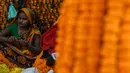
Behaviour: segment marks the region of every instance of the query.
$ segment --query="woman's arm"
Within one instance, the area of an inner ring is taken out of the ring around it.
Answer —
[[[19,43],[16,37],[14,36],[10,36],[10,30],[8,30],[8,28],[5,29],[0,32],[0,42],[6,42],[14,45],[19,48],[19,46],[20,48]]]
[[[34,35],[33,41],[32,42],[34,43],[30,44],[32,43],[28,43],[28,45],[30,49],[29,50],[34,53],[39,54],[41,52],[40,43],[40,35]]]
[[[10,34],[10,30],[9,32],[8,28],[5,29],[0,31],[0,42],[8,42],[8,37],[9,39],[8,35]]]

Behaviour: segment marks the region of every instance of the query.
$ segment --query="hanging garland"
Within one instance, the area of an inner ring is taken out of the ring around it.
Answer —
[[[118,64],[119,60],[118,62],[119,48],[119,39],[120,27],[122,23],[123,20],[124,10],[125,12],[124,7],[124,1],[122,0],[115,1],[111,0],[108,0],[106,6],[106,7],[108,10],[105,17],[104,26],[103,42],[103,44],[101,50],[101,62],[100,73],[118,73],[121,71],[118,71]]]
[[[58,60],[57,58],[55,69],[56,73],[130,73],[130,44],[130,16],[130,1],[128,0],[80,0],[80,2],[76,2],[79,0],[69,1],[71,0],[64,0],[63,6],[61,11],[61,15],[58,22],[58,26],[59,30],[57,32],[57,37],[58,35],[57,41],[56,50],[58,54]],[[73,8],[73,9],[70,8],[74,7]]]
[[[72,1],[68,0],[64,0],[63,6],[61,11],[61,15],[58,20],[58,25],[59,29],[57,32],[57,37],[58,35],[57,41],[56,50],[58,54],[58,57],[55,68],[56,73],[94,73],[98,72],[97,66],[99,65],[99,54],[101,42],[101,34],[104,15],[104,0],[80,0],[80,3],[78,0]],[[92,7],[89,7],[90,6]]]
[[[130,68],[129,70],[130,64],[130,44],[129,46],[130,42],[130,36],[129,38],[130,34],[130,5],[129,7],[130,2],[129,1],[125,2],[128,3],[126,5],[127,7],[123,9],[126,9],[124,13],[124,19],[122,23],[123,23],[122,26],[120,40],[121,44],[120,42],[120,47],[119,54],[120,52],[119,57],[119,67],[120,71],[118,72],[123,73],[130,73]]]
[[[57,53],[59,54],[58,61],[56,63],[55,70],[56,68],[56,73],[62,73],[60,72],[65,73],[72,73],[73,69],[74,61],[75,63],[74,58],[74,54],[72,53],[75,53],[75,50],[73,49],[75,46],[76,43],[73,35],[75,35],[74,31],[75,32],[73,29],[75,29],[75,27],[76,21],[75,23],[78,14],[77,11],[76,7],[73,7],[76,6],[78,6],[79,2],[77,1],[70,1],[70,3],[68,3],[68,5],[66,5],[67,3],[66,0],[65,0],[65,4],[62,6],[64,7],[61,11],[61,16],[60,16],[58,21],[59,31],[57,33],[59,38],[57,38],[57,43],[58,43],[56,47]],[[66,7],[70,6],[72,5],[74,6],[72,7],[68,8]],[[64,37],[66,36],[64,35],[70,35],[68,36]],[[71,12],[71,16],[70,14]],[[67,18],[67,22],[66,20]],[[73,44],[74,42],[75,44]]]
[[[9,2],[9,0],[5,1],[6,0],[1,0],[0,3],[0,30],[4,29],[4,27],[5,29],[8,23],[7,22],[7,18],[8,14],[7,16],[8,12],[7,8],[9,5],[10,0]]]

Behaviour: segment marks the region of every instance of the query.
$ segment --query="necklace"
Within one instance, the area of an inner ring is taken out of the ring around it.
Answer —
[[[19,37],[23,39],[25,35],[28,31],[29,30],[24,30],[19,27],[18,26],[18,31]]]
[[[27,31],[23,31],[22,33],[22,31],[18,31],[19,37],[23,39],[24,39],[24,35],[25,35]]]

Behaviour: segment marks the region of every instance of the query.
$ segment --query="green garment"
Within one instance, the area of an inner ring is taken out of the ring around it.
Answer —
[[[8,30],[11,32],[11,36],[15,36],[17,39],[19,37],[18,30],[18,24],[14,23],[15,24],[12,24],[8,26]]]

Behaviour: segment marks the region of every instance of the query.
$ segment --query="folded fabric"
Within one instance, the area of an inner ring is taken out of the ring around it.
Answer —
[[[20,73],[39,73],[37,69],[38,68],[28,68],[24,70]]]
[[[9,7],[8,16],[8,20],[13,18],[16,17],[17,13],[16,9],[14,7],[12,2],[11,2]]]
[[[45,51],[45,50],[49,50],[50,55],[51,54],[55,52],[54,48],[55,48],[56,43],[56,39],[57,35],[56,34],[57,29],[57,25],[58,24],[54,25],[46,32],[41,36],[40,44],[41,48]]]
[[[51,70],[46,73],[55,73],[53,72],[55,71]]]

